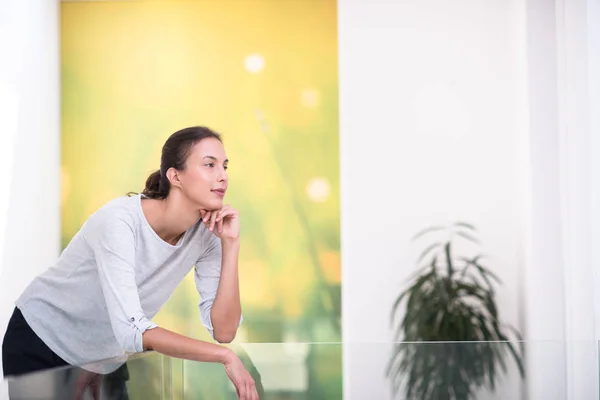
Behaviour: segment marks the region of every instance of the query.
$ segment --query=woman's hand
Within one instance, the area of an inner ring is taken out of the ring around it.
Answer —
[[[204,224],[218,237],[223,240],[235,240],[239,239],[240,228],[239,221],[239,211],[228,205],[224,205],[221,209],[217,210],[209,211],[202,210],[201,213]]]
[[[259,400],[258,392],[257,391],[254,380],[241,361],[237,356],[233,356],[228,361],[224,363],[226,374],[234,385],[239,399],[242,400]]]
[[[89,388],[91,392],[91,398],[95,400],[100,400],[100,388],[102,379],[101,375],[93,372],[82,369],[79,374],[76,380],[75,388],[74,400],[83,400],[86,390]]]

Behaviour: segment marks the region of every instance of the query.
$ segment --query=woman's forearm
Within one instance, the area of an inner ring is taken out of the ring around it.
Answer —
[[[222,246],[222,267],[219,285],[215,299],[211,309],[211,319],[214,331],[214,339],[222,343],[227,343],[232,341],[236,334],[239,324],[241,316],[241,311],[238,270],[238,261],[240,244],[238,239],[237,241],[223,241]]]
[[[235,356],[234,352],[226,347],[217,344],[205,342],[184,336],[160,327],[146,330],[143,335],[143,344],[145,350],[153,350],[157,352],[171,357],[203,362],[216,362],[224,364],[230,361]]]
[[[156,327],[145,331],[143,335],[144,350],[152,350],[171,357],[201,362],[217,362],[223,364],[228,377],[233,384],[240,399],[255,400],[259,399],[254,380],[241,361],[233,351],[221,345],[196,340],[170,331],[159,327]]]

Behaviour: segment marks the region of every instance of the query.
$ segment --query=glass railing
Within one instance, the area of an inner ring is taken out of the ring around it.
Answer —
[[[253,378],[260,398],[274,400],[342,399],[342,344],[333,344],[284,343],[280,344],[242,344],[231,347],[240,358]],[[183,393],[185,399],[237,399],[236,390],[219,365],[200,363],[183,360]]]
[[[531,342],[508,345],[502,342],[431,342],[427,343],[321,343],[237,344],[230,346],[240,358],[254,379],[260,399],[275,400],[399,399],[567,399],[567,362],[564,348],[575,345],[562,342]],[[167,357],[152,351],[120,360],[108,360],[84,366],[60,368],[9,378],[1,382],[0,399],[10,390],[10,400],[99,399],[121,400],[128,399],[175,399],[237,399],[236,391],[221,364],[195,362]],[[593,351],[597,348],[595,344],[577,344]]]
[[[172,399],[171,359],[160,354],[152,352],[138,354],[119,360],[106,360],[78,367],[62,367],[8,378],[4,380],[0,398],[3,399],[2,394],[7,395],[10,400],[26,400],[101,399]]]

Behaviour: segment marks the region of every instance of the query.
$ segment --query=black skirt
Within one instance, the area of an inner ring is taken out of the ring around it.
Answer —
[[[56,354],[36,335],[27,322],[19,309],[15,307],[14,311],[10,319],[4,338],[2,346],[2,355],[3,373],[5,377],[9,376],[13,376],[70,365]]]
[[[103,399],[116,400],[128,400],[127,382],[129,378],[129,374],[126,363],[110,374],[101,376],[88,372],[79,367],[63,368],[69,364],[50,349],[34,332],[24,318],[19,309],[15,308],[8,325],[2,345],[2,355],[3,373],[5,377],[22,375],[40,371],[47,370],[47,378],[53,379],[57,383],[52,386],[53,393],[49,393],[50,388],[42,387],[38,389],[44,393],[44,398],[53,399],[77,398],[86,391],[94,393],[102,393]],[[9,394],[10,400],[31,399],[31,387],[38,385],[36,378],[37,373],[9,382]]]

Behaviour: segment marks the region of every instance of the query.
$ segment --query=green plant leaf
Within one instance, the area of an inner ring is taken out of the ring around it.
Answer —
[[[408,296],[412,296],[420,291],[421,287],[428,282],[431,277],[435,276],[435,271],[432,270],[428,273],[419,277],[415,283],[399,295],[395,301],[393,305],[392,310],[390,317],[391,323],[393,324],[395,319],[395,315],[397,312],[398,308],[404,299]]]
[[[500,334],[498,324],[498,313],[497,308],[495,302],[491,296],[487,296],[487,297],[484,302],[485,305],[487,310],[490,314],[493,319],[493,323],[496,330],[496,334],[500,337]]]
[[[469,229],[473,231],[477,231],[475,227],[471,224],[464,222],[459,222],[461,221],[454,223],[454,226],[457,227],[463,227]]]
[[[444,226],[431,226],[433,227],[429,227],[422,230],[412,237],[413,242],[414,241],[425,235],[429,233],[438,231],[442,231],[446,229]]]
[[[501,369],[503,373],[507,373],[507,368],[504,359],[505,354],[504,353],[504,344],[501,338],[498,342],[490,343],[495,351],[496,357],[496,361],[500,366]]]
[[[386,376],[392,379],[392,391],[395,395],[399,392],[403,379],[404,372],[406,371],[406,365],[402,361],[401,353],[407,353],[407,343],[396,343],[394,347],[393,353],[386,370]]]
[[[518,330],[512,326],[507,326],[507,327],[515,336],[518,342],[519,341],[523,341],[523,337],[522,336]]]
[[[495,358],[495,354],[492,347],[495,344],[491,343],[485,343],[483,347],[482,354],[482,358],[485,364],[484,364],[487,371],[488,380],[490,387],[493,392],[495,389],[495,364],[496,360]]]
[[[502,340],[506,340],[506,344],[518,367],[520,375],[523,378],[525,376],[525,372],[523,364],[520,356],[519,356],[511,342],[505,338]]]
[[[479,323],[478,325],[481,332],[482,336],[481,340],[484,341],[489,342],[498,340],[497,336],[494,335],[490,329],[488,329],[487,323],[483,315],[480,314],[476,317]]]
[[[479,273],[482,277],[490,289],[490,290],[494,291],[495,290],[494,286],[490,280],[490,277],[495,280],[498,284],[502,284],[501,280],[493,273],[488,269],[479,264],[478,261],[482,256],[478,256],[472,259],[464,257],[459,257],[459,259],[467,264],[463,270],[463,272],[468,269],[469,266],[476,268]]]
[[[476,286],[480,288],[484,288],[485,287],[479,279],[473,274],[469,273],[466,277],[466,278],[470,279],[471,283]]]
[[[395,343],[393,352],[386,369],[386,376],[390,376],[393,374],[394,368],[394,367],[399,360],[400,360],[400,356],[404,349],[405,344],[403,343]]]
[[[500,278],[490,270],[482,266],[478,261],[481,257],[479,257],[479,256],[474,258],[471,262],[474,266],[476,266],[481,273],[491,277],[492,278],[499,284],[503,284]]]
[[[426,258],[429,253],[438,248],[442,246],[441,245],[440,243],[434,243],[429,246],[424,250],[420,253],[419,258],[418,256],[417,264],[419,264]]]
[[[475,237],[471,235],[461,231],[456,231],[455,234],[464,238],[474,243],[479,244],[480,244],[480,241]]]
[[[421,379],[414,379],[414,384],[419,383],[418,387],[417,392],[421,394],[418,398],[427,398],[422,395],[427,393],[431,384],[431,381],[425,377],[435,375],[436,369],[435,363],[429,362],[437,356],[433,353],[435,350],[431,344],[424,344],[419,346],[416,350],[417,354],[417,358],[424,364],[421,373]]]
[[[474,297],[481,301],[485,303],[489,298],[485,292],[479,287],[472,284],[461,282],[456,282],[457,294],[461,296],[467,296]]]
[[[437,255],[435,256],[434,256],[430,263],[421,267],[416,271],[408,277],[406,281],[408,282],[412,281],[422,274],[422,273],[428,269],[432,270],[436,270],[437,259]]]
[[[452,277],[454,273],[453,263],[452,261],[451,242],[447,242],[444,247],[444,251],[445,253],[448,273],[448,277]]]

